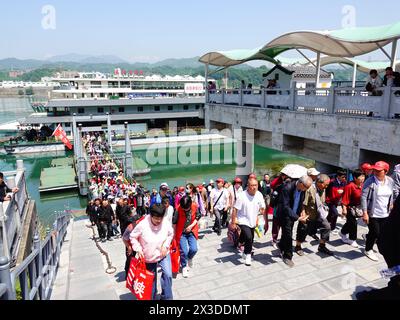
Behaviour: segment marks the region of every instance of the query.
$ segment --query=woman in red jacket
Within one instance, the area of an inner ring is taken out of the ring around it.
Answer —
[[[178,244],[179,242],[182,273],[183,277],[187,278],[189,275],[189,268],[193,268],[193,259],[198,250],[197,246],[198,234],[198,222],[201,218],[201,214],[196,203],[192,203],[192,200],[190,196],[183,196],[181,199],[178,207],[174,215],[173,222],[176,226],[175,233],[175,239]]]
[[[350,245],[355,248],[358,248],[357,239],[357,219],[361,217],[362,213],[361,206],[361,198],[365,176],[364,172],[358,169],[353,171],[353,176],[354,180],[345,186],[343,195],[342,200],[342,211],[344,216],[346,216],[346,223],[342,228],[339,234],[343,242]]]

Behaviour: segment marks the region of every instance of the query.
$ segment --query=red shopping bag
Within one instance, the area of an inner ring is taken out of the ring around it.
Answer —
[[[170,252],[171,263],[172,269],[172,273],[179,273],[180,258],[180,254],[179,247],[177,244],[176,240],[174,239],[171,245]]]
[[[152,290],[154,278],[154,273],[147,270],[146,265],[144,259],[131,258],[131,261],[126,283],[126,287],[136,296],[137,300],[152,300]]]

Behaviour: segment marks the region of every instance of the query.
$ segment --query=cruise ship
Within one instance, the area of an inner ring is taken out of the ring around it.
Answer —
[[[113,74],[106,74],[98,72],[63,72],[48,80],[54,83],[60,84],[51,91],[49,99],[40,102],[32,101],[31,105],[35,112],[25,120],[24,125],[40,126],[46,125],[54,129],[59,123],[63,126],[68,136],[72,135],[72,125],[74,121],[81,123],[83,127],[96,127],[101,128],[105,122],[111,121],[114,128],[121,128],[124,123],[128,121],[131,131],[135,131],[139,127],[141,131],[153,128],[166,128],[170,120],[177,120],[178,127],[196,127],[204,125],[198,116],[203,108],[205,100],[205,78],[201,76],[174,76],[146,75],[139,71],[129,71],[116,69]]]

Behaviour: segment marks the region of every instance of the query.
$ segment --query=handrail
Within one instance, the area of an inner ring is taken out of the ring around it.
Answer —
[[[293,88],[278,88],[272,89],[268,88],[252,89],[217,89],[209,90],[207,96],[207,103],[213,105],[226,105],[280,109],[298,112],[314,112],[330,114],[340,114],[371,117],[375,117],[383,119],[396,119],[400,118],[400,87],[386,87],[376,88],[373,92],[369,92],[363,87],[301,88]]]
[[[0,257],[0,299],[5,300],[14,300],[18,298],[25,300],[49,300],[51,293],[51,287],[55,280],[63,241],[67,232],[67,228],[72,214],[67,210],[59,214],[53,226],[53,230],[48,234],[44,241],[40,241],[38,234],[35,235],[34,240],[33,249],[30,255],[12,271],[10,271],[10,263],[7,257]],[[21,297],[17,297],[17,280],[21,290]]]
[[[18,187],[18,192],[12,194],[10,201],[0,202],[0,226],[3,236],[0,240],[0,244],[2,248],[2,252],[0,254],[5,256],[13,261],[16,259],[17,251],[20,238],[15,236],[20,232],[24,218],[25,208],[28,200],[29,200],[25,178],[24,170],[21,168],[16,171],[4,172],[5,176],[9,178],[9,187],[11,188]]]

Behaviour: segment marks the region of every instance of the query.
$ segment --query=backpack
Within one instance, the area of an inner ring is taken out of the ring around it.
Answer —
[[[284,185],[284,183],[283,183],[277,187],[270,195],[270,206],[272,207],[276,207],[278,203],[279,195]]]

